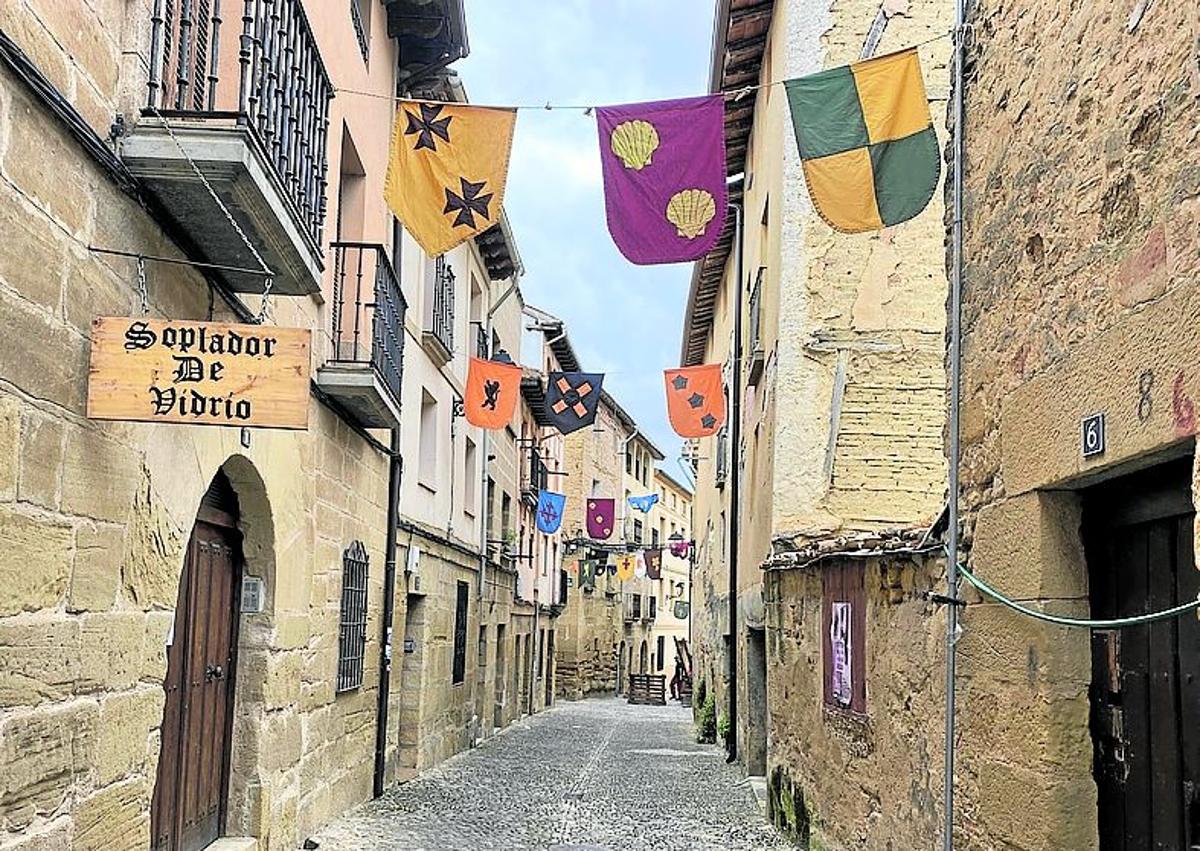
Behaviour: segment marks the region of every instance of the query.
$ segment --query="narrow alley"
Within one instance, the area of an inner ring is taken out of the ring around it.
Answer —
[[[767,822],[739,770],[726,764],[721,747],[696,744],[690,711],[673,704],[663,707],[627,705],[623,700],[604,698],[566,703],[512,725],[507,731],[419,776],[341,818],[312,838],[321,851],[375,851],[379,849],[646,849],[790,849]]]

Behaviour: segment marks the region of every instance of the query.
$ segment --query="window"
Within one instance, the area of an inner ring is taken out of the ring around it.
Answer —
[[[633,469],[633,452],[631,448],[626,449],[625,465],[627,474],[631,474]]]
[[[657,670],[661,672],[664,668],[665,641],[665,637],[660,634],[657,638],[656,656],[657,664]]]
[[[539,632],[536,667],[536,678],[540,680],[543,676],[543,670],[545,659],[545,642],[546,634],[543,628]]]
[[[367,61],[369,57],[369,51],[371,22],[372,0],[350,0],[350,13],[356,37],[363,60]]]
[[[660,543],[660,534],[659,529],[655,528],[651,528],[651,543],[652,547],[658,547]]]
[[[509,536],[512,530],[511,518],[512,508],[512,498],[506,490],[501,497],[501,512],[500,516],[501,522],[501,537],[507,542]]]
[[[830,707],[858,714],[865,714],[865,602],[864,584],[865,567],[862,562],[849,561],[826,568],[822,574],[823,598],[823,627],[822,631],[824,686],[824,703]]]
[[[339,649],[336,692],[342,692],[360,688],[363,680],[364,650],[366,641],[368,556],[362,541],[354,541],[343,553],[342,593],[339,621]]]
[[[648,595],[648,617],[652,620],[656,618],[657,612],[657,597],[653,595]]]
[[[487,628],[485,624],[479,627],[478,652],[478,664],[480,668],[486,667],[487,661]]]
[[[477,455],[475,443],[469,438],[465,438],[463,467],[464,471],[463,510],[469,516],[475,517],[477,508],[478,490]]]
[[[465,678],[466,640],[467,631],[469,586],[467,582],[457,581],[457,595],[453,652],[452,684],[461,684]]]
[[[637,543],[642,543],[644,531],[642,521],[634,519],[634,541]]]
[[[432,491],[437,491],[438,447],[438,405],[436,400],[427,390],[422,390],[420,421],[418,472],[418,483]]]
[[[641,595],[636,593],[632,595],[631,602],[631,613],[633,619],[640,619],[641,615]]]
[[[489,475],[487,481],[485,500],[485,504],[483,507],[484,517],[484,521],[487,532],[487,538],[495,541],[497,532],[496,527],[497,514],[495,507],[496,481]]]

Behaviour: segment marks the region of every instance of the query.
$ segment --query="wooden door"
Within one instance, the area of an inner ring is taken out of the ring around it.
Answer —
[[[1189,851],[1200,847],[1200,622],[1195,613],[1151,624],[1093,633],[1092,731],[1101,851]],[[1198,597],[1200,579],[1193,558],[1194,514],[1190,496],[1191,461],[1166,465],[1093,491],[1084,502],[1093,617],[1120,618],[1170,608]]]
[[[235,531],[197,520],[190,538],[180,585],[165,682],[166,698],[157,776],[152,805],[152,848],[167,851],[191,851],[204,848],[221,834],[226,796],[236,640],[236,596],[241,548]]]

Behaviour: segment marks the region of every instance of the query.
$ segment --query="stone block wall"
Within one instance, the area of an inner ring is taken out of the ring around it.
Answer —
[[[860,715],[824,704],[822,573],[834,560],[804,568],[770,569],[766,572],[767,618],[766,640],[769,735],[768,770],[769,816],[787,835],[816,849],[866,849],[929,848],[940,833],[944,682],[944,615],[923,597],[938,582],[944,568],[940,560],[901,556],[862,559],[865,576],[865,664],[866,712]]]
[[[1090,611],[1078,492],[1087,485],[1168,454],[1190,452],[1196,428],[1193,400],[1200,394],[1200,343],[1195,330],[1200,311],[1200,170],[1195,157],[1195,128],[1200,121],[1200,9],[1194,4],[1153,4],[1136,16],[1110,6],[1051,2],[1032,6],[980,0],[971,5],[967,87],[962,409],[964,537],[972,570],[1006,593],[1058,613],[1087,617]],[[979,845],[1089,850],[1098,844],[1088,699],[1092,663],[1086,633],[1033,622],[991,604],[966,609],[961,650],[963,769],[959,782],[973,804],[958,817],[962,837]],[[1097,411],[1106,414],[1108,442],[1103,456],[1082,458],[1079,422]]]
[[[180,252],[137,200],[125,194],[6,66],[0,69],[0,312],[5,329],[0,344],[0,682],[0,848],[145,848],[149,842],[149,809],[157,770],[166,658],[184,551],[201,497],[218,469],[225,469],[240,497],[246,573],[266,580],[266,612],[241,617],[228,831],[257,837],[261,848],[293,848],[320,823],[370,796],[377,685],[387,485],[387,461],[331,412],[311,400],[307,433],[252,431],[248,449],[233,429],[88,421],[85,414],[89,325],[96,315],[130,315],[137,303],[133,261],[89,254],[88,244],[177,257]],[[148,4],[90,3],[43,3],[4,3],[0,25],[102,137],[116,114],[144,95],[142,56],[125,51],[124,20],[149,22]],[[334,695],[342,550],[357,538],[370,554],[369,621],[362,688]],[[147,273],[151,316],[232,321],[234,316],[199,276],[183,268],[149,263]],[[278,298],[273,317],[281,325],[320,328],[321,314],[314,301]]]

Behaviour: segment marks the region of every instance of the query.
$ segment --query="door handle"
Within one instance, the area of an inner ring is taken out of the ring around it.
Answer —
[[[205,673],[205,678],[206,682],[211,682],[215,680],[220,680],[224,679],[224,671],[220,665],[213,665],[211,664],[206,666]]]

